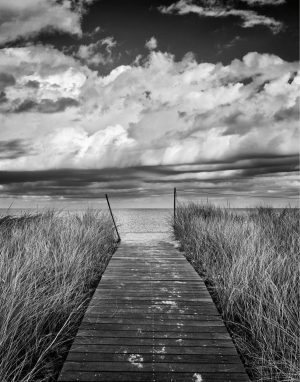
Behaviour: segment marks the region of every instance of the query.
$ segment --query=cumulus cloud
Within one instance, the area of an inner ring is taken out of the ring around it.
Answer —
[[[242,10],[231,8],[225,7],[221,3],[213,1],[211,2],[205,2],[203,6],[200,6],[193,3],[193,0],[179,0],[178,2],[174,3],[169,6],[161,6],[158,8],[162,13],[167,14],[174,14],[185,15],[191,13],[197,14],[201,17],[206,17],[223,18],[231,16],[241,18],[243,21],[241,25],[244,28],[250,28],[258,25],[262,25],[268,27],[273,33],[277,33],[283,28],[283,24],[279,21],[275,20],[274,18],[261,15],[256,12],[252,10]],[[252,0],[246,0],[250,3]]]
[[[235,59],[229,65],[196,62],[191,54],[178,61],[170,54],[152,50],[144,63],[118,67],[106,76],[101,76],[74,58],[65,55],[54,48],[38,46],[28,46],[23,48],[8,48],[0,50],[0,69],[4,98],[0,105],[2,111],[0,137],[7,151],[0,161],[0,171],[49,171],[53,169],[92,169],[102,172],[114,167],[110,174],[117,173],[118,169],[134,168],[131,179],[137,193],[142,189],[154,189],[165,180],[168,184],[179,182],[194,189],[204,186],[211,189],[221,186],[231,192],[247,189],[256,192],[270,191],[274,195],[287,186],[292,195],[296,190],[292,171],[296,171],[298,147],[298,110],[300,79],[297,63],[289,63],[274,55],[250,52],[241,60]],[[261,189],[257,190],[244,180],[259,176]],[[102,187],[122,187],[122,181],[116,176],[116,183],[104,181]],[[91,195],[98,190],[91,179]],[[286,175],[275,178],[276,171]],[[42,183],[40,193],[46,192]]]
[[[101,45],[105,46],[106,51],[109,53],[111,53],[113,48],[116,47],[117,43],[112,36],[108,36],[101,40]]]
[[[55,30],[77,35],[82,35],[80,21],[86,5],[92,4],[93,0],[79,0],[81,1],[65,0],[60,1],[52,0],[12,0],[8,1],[4,0],[0,0],[0,44],[4,44],[8,42],[14,41],[19,38],[29,38],[45,30],[51,31]]]
[[[88,64],[92,66],[96,66],[100,64],[105,65],[113,63],[113,57],[112,50],[116,47],[117,43],[113,37],[109,36],[96,42],[97,43],[91,43],[87,45],[80,45],[77,52],[76,56]]]
[[[84,45],[80,45],[76,54],[77,57],[88,64],[91,65],[107,64],[107,63],[111,62],[111,58],[106,56],[98,51],[99,45],[98,43],[90,43],[92,44]]]
[[[145,47],[150,50],[154,50],[158,47],[158,43],[156,38],[153,35],[147,42],[146,40]]]
[[[87,77],[90,73],[88,69],[82,66],[73,58],[65,55],[57,50],[50,47],[36,46],[16,48],[6,48],[0,50],[0,65],[1,69],[0,82],[1,89],[5,91],[6,102],[1,104],[0,109],[2,112],[25,111],[32,109],[48,110],[56,107],[60,110],[63,104],[65,105],[73,103],[79,99],[81,88],[86,81]]]

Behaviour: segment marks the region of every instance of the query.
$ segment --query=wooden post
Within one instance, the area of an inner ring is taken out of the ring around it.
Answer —
[[[108,205],[109,209],[114,225],[118,238],[117,242],[120,242],[121,240],[117,227],[112,211],[108,197],[108,196],[106,193],[105,195]]]
[[[174,188],[174,226],[175,228],[176,216],[176,188]]]

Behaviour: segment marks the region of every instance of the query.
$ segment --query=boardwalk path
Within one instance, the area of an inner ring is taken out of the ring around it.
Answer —
[[[128,234],[110,262],[88,308],[60,376],[59,381],[145,381],[158,382],[165,381],[204,382],[208,381],[237,382],[249,381],[230,337],[202,280],[184,257],[165,236],[150,234]]]

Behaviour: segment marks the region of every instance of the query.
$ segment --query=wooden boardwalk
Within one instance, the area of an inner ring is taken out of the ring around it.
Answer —
[[[168,241],[158,239],[153,241],[125,240],[113,256],[91,301],[59,377],[59,381],[125,381],[174,382],[179,381],[190,382],[243,382],[249,380],[232,341],[216,308],[202,280],[182,254]]]

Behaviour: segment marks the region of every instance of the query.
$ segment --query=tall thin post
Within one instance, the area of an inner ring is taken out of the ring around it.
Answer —
[[[174,188],[174,226],[175,228],[176,218],[176,188]]]
[[[105,195],[109,209],[114,225],[118,238],[118,240],[116,241],[120,242],[121,240],[117,227],[112,211],[108,197],[108,196],[106,193]]]

